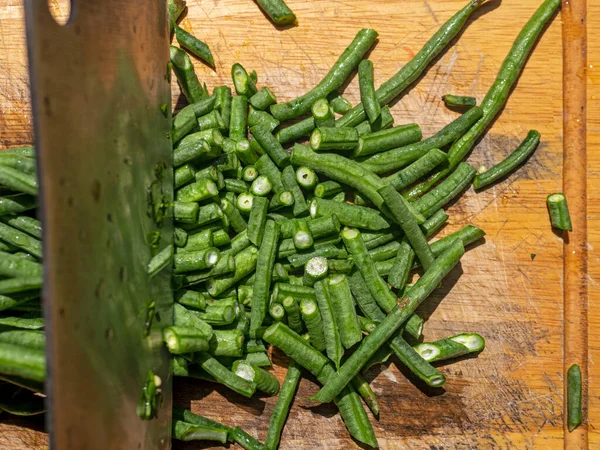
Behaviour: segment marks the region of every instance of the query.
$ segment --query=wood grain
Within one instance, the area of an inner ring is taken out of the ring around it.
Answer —
[[[444,392],[424,392],[407,379],[396,361],[367,375],[380,399],[381,417],[374,427],[382,449],[561,448],[565,445],[562,415],[563,401],[563,287],[563,240],[551,231],[545,204],[545,195],[563,189],[563,131],[562,36],[560,20],[555,19],[539,42],[501,116],[468,158],[475,167],[495,163],[514,148],[533,127],[542,133],[542,143],[535,154],[518,173],[478,194],[469,190],[462,199],[449,207],[450,221],[441,236],[471,222],[487,231],[486,243],[475,247],[420,311],[428,320],[425,331],[427,341],[467,331],[479,332],[488,340],[487,348],[479,357],[466,359],[441,368],[449,379]],[[260,85],[269,85],[281,100],[287,100],[311,88],[325,73],[360,27],[374,27],[380,34],[379,43],[370,55],[375,65],[376,85],[390,77],[416,53],[437,27],[462,6],[465,0],[380,0],[371,3],[358,0],[288,0],[300,23],[297,27],[277,31],[251,0],[190,0],[182,26],[210,44],[216,59],[216,72],[196,60],[197,74],[211,87],[229,82],[229,70],[234,61],[258,72]],[[443,107],[440,96],[449,92],[483,97],[519,30],[539,5],[540,0],[505,0],[485,6],[456,42],[392,108],[397,123],[419,122],[426,137],[457,116]],[[32,141],[20,0],[0,0],[0,145],[5,147]],[[600,192],[600,152],[588,151],[588,199],[590,311],[590,366],[588,423],[590,448],[600,445],[598,433],[600,372],[592,362],[600,359],[600,340],[594,331],[600,324],[600,313],[593,308],[600,292],[600,257],[593,248],[600,248]],[[239,424],[256,437],[264,439],[275,399],[246,400],[212,385],[176,379],[175,403],[229,424]],[[334,408],[306,400],[318,389],[312,380],[303,380],[282,439],[282,448],[355,448]],[[43,448],[43,435],[35,428],[0,417],[0,448]],[[589,113],[587,135],[590,150],[600,145],[600,108],[594,95],[599,96],[600,71],[589,68],[587,74]],[[600,5],[589,3],[588,36],[600,32]],[[589,64],[600,63],[600,43],[590,40]],[[283,380],[287,361],[276,352],[274,373]],[[346,96],[355,103],[359,97],[355,78],[346,88]],[[173,85],[174,103],[178,101],[178,88]],[[204,448],[200,444],[176,448]]]

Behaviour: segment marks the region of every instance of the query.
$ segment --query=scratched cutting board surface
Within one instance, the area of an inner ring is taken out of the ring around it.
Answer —
[[[486,242],[471,248],[462,261],[418,312],[427,319],[424,335],[428,341],[465,332],[478,332],[488,340],[484,353],[440,368],[448,379],[444,391],[423,391],[408,380],[396,360],[366,373],[380,401],[380,419],[373,422],[381,448],[437,449],[490,448],[562,448],[564,444],[562,412],[563,398],[563,242],[550,228],[544,198],[550,193],[562,190],[563,106],[561,23],[558,15],[539,42],[500,118],[468,158],[475,167],[492,165],[517,146],[530,128],[539,130],[543,141],[529,163],[509,178],[477,194],[472,189],[446,210],[451,219],[440,235],[448,234],[471,222],[487,231]],[[259,86],[269,85],[280,100],[289,100],[316,85],[360,28],[371,27],[379,31],[379,42],[370,55],[375,65],[376,86],[391,76],[412,57],[439,26],[465,4],[465,0],[378,1],[288,0],[300,23],[297,27],[281,30],[274,28],[251,0],[190,0],[182,26],[209,44],[215,56],[216,72],[195,60],[198,75],[211,89],[220,84],[230,84],[230,67],[235,61],[258,72]],[[474,95],[481,101],[519,30],[539,4],[540,0],[506,0],[487,5],[471,20],[460,38],[392,108],[397,124],[418,122],[427,137],[457,116],[440,102],[444,93]],[[600,359],[600,338],[595,333],[600,317],[593,307],[600,291],[596,278],[600,277],[600,258],[594,247],[600,246],[600,153],[600,109],[598,103],[600,76],[593,62],[600,64],[600,44],[591,37],[600,33],[600,4],[588,5],[589,67],[580,75],[588,80],[588,191],[590,342],[589,428],[590,448],[600,445],[596,428],[600,415],[598,370],[593,358]],[[0,144],[2,148],[33,142],[24,42],[23,13],[20,0],[0,0]],[[264,439],[275,399],[261,398],[249,400],[211,384],[176,379],[174,403],[230,425],[240,425],[257,438]],[[332,405],[319,405],[307,399],[319,389],[312,380],[303,379],[282,438],[282,448],[356,448]],[[0,448],[46,448],[42,420],[29,421],[1,416],[0,421]],[[282,381],[288,361],[276,351],[273,371]],[[353,103],[359,99],[356,78],[346,87],[345,94]],[[202,444],[178,445],[178,449],[205,448]],[[179,102],[179,89],[173,84],[173,105]],[[60,13],[61,4],[50,1]]]

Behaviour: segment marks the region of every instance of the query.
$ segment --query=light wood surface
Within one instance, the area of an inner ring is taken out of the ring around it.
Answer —
[[[369,373],[382,411],[374,426],[382,449],[555,448],[565,447],[562,413],[563,407],[564,326],[563,321],[564,252],[562,239],[551,231],[544,197],[563,188],[563,132],[563,64],[561,15],[546,29],[499,119],[468,158],[475,167],[493,164],[517,146],[530,128],[539,130],[543,141],[535,154],[519,172],[479,194],[471,190],[447,209],[451,218],[442,235],[471,222],[487,231],[486,243],[471,249],[462,262],[420,311],[428,320],[424,332],[427,341],[464,332],[478,332],[488,340],[483,354],[442,368],[448,379],[444,392],[423,392],[410,381],[395,361]],[[269,85],[281,101],[308,91],[321,78],[361,27],[373,27],[380,33],[379,42],[370,55],[375,65],[376,85],[390,77],[417,52],[438,26],[465,4],[465,0],[404,1],[400,0],[288,1],[298,17],[299,26],[282,30],[274,28],[251,0],[190,0],[182,26],[209,44],[215,56],[216,72],[196,60],[197,74],[210,88],[230,82],[229,70],[234,61],[258,72],[260,86]],[[480,100],[490,86],[518,31],[538,6],[541,0],[505,0],[484,6],[459,39],[392,108],[397,123],[419,122],[426,137],[457,116],[443,107],[440,96],[446,93],[474,95]],[[600,293],[600,156],[600,42],[600,3],[589,1],[587,15],[588,63],[574,73],[587,82],[587,215],[572,209],[572,215],[582,214],[574,223],[587,222],[589,275],[582,279],[588,285],[589,369],[589,414],[587,427],[590,449],[599,447],[600,371],[593,361],[600,361],[599,314],[595,307]],[[0,147],[33,142],[28,96],[22,9],[20,0],[0,0]],[[239,425],[263,440],[275,399],[247,400],[212,385],[176,380],[175,403],[226,423]],[[310,380],[303,380],[282,439],[282,448],[355,448],[334,408],[306,400],[319,388]],[[40,425],[0,416],[0,448],[45,448]],[[274,373],[282,380],[287,362],[276,352]],[[358,87],[354,78],[344,93],[352,102],[358,101]],[[179,91],[173,84],[174,105]],[[578,179],[583,184],[586,174],[582,171]]]

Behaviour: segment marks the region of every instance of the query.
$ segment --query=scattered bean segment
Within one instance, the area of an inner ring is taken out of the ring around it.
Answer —
[[[476,98],[469,96],[461,96],[450,94],[445,94],[442,98],[447,107],[454,108],[470,108],[476,106]]]
[[[550,216],[551,223],[554,228],[565,231],[572,231],[572,226],[566,198],[563,193],[556,193],[548,196],[547,199],[547,205]]]
[[[171,65],[188,103],[173,119],[175,197],[175,244],[155,252],[147,268],[151,277],[173,264],[175,292],[174,325],[163,329],[164,342],[174,356],[174,374],[216,382],[244,396],[279,394],[264,445],[238,427],[230,427],[177,408],[173,412],[174,439],[235,442],[247,449],[276,449],[303,370],[310,372],[324,387],[312,398],[322,402],[334,401],[353,439],[376,448],[377,442],[359,395],[377,418],[380,412],[375,393],[359,373],[395,354],[401,363],[431,386],[440,386],[447,380],[431,363],[482,351],[486,344],[482,336],[466,333],[412,347],[407,341],[423,337],[423,319],[413,313],[464,255],[464,247],[483,237],[484,231],[470,225],[431,244],[429,240],[448,218],[442,208],[472,183],[479,189],[505,176],[525,161],[539,143],[539,134],[533,131],[507,159],[479,175],[462,160],[502,107],[542,29],[558,7],[560,0],[546,0],[519,36],[490,91],[478,107],[472,98],[443,96],[447,105],[470,108],[452,123],[424,141],[418,124],[395,126],[387,104],[405,90],[448,45],[483,1],[472,0],[440,28],[417,55],[377,89],[373,88],[373,63],[362,59],[377,37],[375,30],[362,29],[322,81],[310,93],[281,104],[267,86],[258,86],[256,74],[235,63],[231,73],[236,95],[226,85],[215,88],[212,95],[199,82],[188,54],[172,45]],[[0,198],[0,275],[8,279],[0,281],[0,318],[12,331],[0,330],[0,376],[8,393],[32,396],[43,390],[45,372],[43,323],[39,303],[42,253],[40,224],[32,217],[36,206],[35,155],[31,148],[21,148],[0,157],[0,183],[16,193]],[[170,22],[180,46],[214,66],[209,47],[175,24],[186,3],[178,0],[168,0]],[[255,0],[276,25],[294,24],[296,18],[282,0]],[[575,368],[569,371],[569,430],[581,423],[580,385]],[[265,341],[292,358],[283,385],[267,370],[271,365]],[[572,229],[563,194],[552,194],[547,200],[553,227]],[[361,103],[353,107],[337,91],[356,67],[359,71]],[[409,286],[411,272],[425,269],[416,283]],[[43,412],[43,406],[29,401],[31,414]],[[283,122],[309,113],[310,117],[292,125]],[[310,148],[295,141],[310,135]],[[362,205],[346,202],[355,192]],[[10,411],[19,407],[2,403],[0,409]],[[281,144],[294,142],[291,153]]]
[[[574,431],[582,422],[582,383],[581,370],[578,364],[574,364],[568,369],[567,376],[567,424],[569,432]]]
[[[275,24],[281,26],[293,24],[296,22],[296,16],[290,9],[283,0],[254,0],[271,20]]]

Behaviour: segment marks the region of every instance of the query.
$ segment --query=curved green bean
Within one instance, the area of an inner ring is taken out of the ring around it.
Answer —
[[[327,97],[328,94],[339,88],[350,74],[357,66],[362,58],[371,47],[379,34],[375,30],[369,29],[363,29],[357,33],[353,41],[345,50],[321,82],[310,91],[302,96],[288,102],[274,105],[270,108],[272,115],[279,120],[285,120],[292,119],[309,112],[312,105],[318,99]]]

